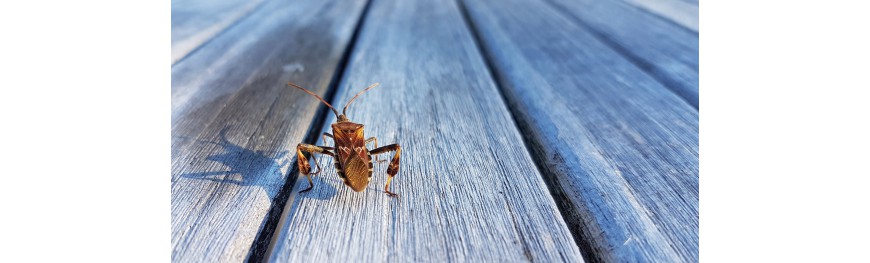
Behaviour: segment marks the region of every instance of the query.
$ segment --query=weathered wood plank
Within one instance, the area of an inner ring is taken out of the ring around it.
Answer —
[[[315,93],[324,94],[332,81],[345,54],[365,5],[365,1],[338,1],[303,0],[299,1],[270,1],[251,16],[207,44],[172,67],[172,162],[171,166],[172,216],[172,260],[178,262],[239,262],[250,256],[263,257],[288,189],[287,179],[293,156],[291,149],[306,136],[319,107],[318,103],[285,87],[287,81],[306,83]]]
[[[392,199],[384,193],[386,163],[376,164],[373,178],[367,189],[358,193],[340,183],[329,156],[320,158],[324,173],[314,178],[314,190],[296,195],[288,207],[288,215],[275,242],[271,259],[276,262],[343,262],[349,260],[360,262],[505,262],[528,261],[555,262],[582,262],[580,252],[522,141],[521,137],[503,102],[455,2],[451,1],[379,1],[374,1],[365,21],[345,76],[333,102],[339,107],[362,88],[373,82],[382,82],[381,86],[361,96],[349,110],[350,120],[367,125],[366,135],[378,137],[381,146],[397,142],[402,146],[401,169],[390,188],[401,196]],[[294,192],[309,185],[305,179],[299,181]],[[381,158],[391,159],[392,154],[384,154]],[[331,115],[328,124],[336,119]]]
[[[263,3],[263,0],[220,0],[216,1],[190,0],[173,0],[171,4],[172,29],[171,52],[171,60],[173,64],[207,41],[251,12]]]
[[[607,44],[638,65],[683,98],[694,107],[698,109],[699,80],[698,76],[699,62],[699,49],[698,35],[681,27],[619,1],[571,0],[549,0],[562,12],[580,25],[586,28],[599,37]]]
[[[606,262],[694,262],[698,260],[698,112],[619,54],[610,49],[584,28],[576,25],[550,5],[517,0],[503,1],[465,1],[472,24],[479,36],[509,105],[542,168],[566,218],[588,259]]]
[[[697,3],[693,3],[680,0],[625,0],[628,2],[636,6],[663,17],[683,26],[696,32],[699,32],[699,22],[698,15],[699,9]]]

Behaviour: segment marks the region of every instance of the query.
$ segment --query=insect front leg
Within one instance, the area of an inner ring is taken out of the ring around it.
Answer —
[[[389,186],[393,177],[398,173],[400,160],[401,148],[398,144],[392,144],[383,147],[377,148],[369,152],[373,155],[395,151],[395,154],[392,159],[389,165],[387,170],[388,178],[384,191],[389,195],[395,197],[398,195],[389,191]]]
[[[309,187],[299,193],[308,191],[313,188],[313,182],[311,178],[311,168],[308,162],[308,158],[304,156],[302,152],[307,152],[312,153],[312,157],[315,154],[313,153],[324,154],[331,156],[335,156],[332,152],[333,148],[331,147],[322,147],[313,145],[305,144],[297,144],[297,160],[299,171],[306,177],[309,182]],[[312,175],[319,174],[322,169],[319,167],[319,162],[315,156],[315,163],[318,171]]]

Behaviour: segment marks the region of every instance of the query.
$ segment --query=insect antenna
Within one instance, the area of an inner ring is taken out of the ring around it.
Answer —
[[[290,86],[297,88],[304,91],[309,94],[317,98],[332,110],[336,116],[337,118],[339,115],[336,109],[333,107],[327,102],[319,96],[312,92],[304,88],[292,83],[288,82],[287,84]]]
[[[346,115],[346,110],[351,103],[359,96],[365,92],[379,85],[379,83],[374,83],[362,91],[356,94],[346,105],[343,109],[342,114],[345,115]]]

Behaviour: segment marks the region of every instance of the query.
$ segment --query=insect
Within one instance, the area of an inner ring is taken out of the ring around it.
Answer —
[[[359,96],[380,84],[376,83],[366,88],[350,99],[343,109],[341,114],[333,107],[319,96],[308,90],[292,83],[288,83],[288,85],[299,89],[317,98],[332,110],[337,118],[337,122],[331,125],[333,134],[323,133],[324,143],[329,136],[334,142],[334,147],[318,146],[301,143],[297,145],[297,161],[299,169],[306,177],[309,182],[309,187],[299,193],[310,191],[313,187],[311,176],[319,174],[321,169],[315,157],[315,163],[318,171],[311,174],[311,168],[307,158],[302,153],[306,152],[332,156],[334,160],[334,167],[344,183],[356,192],[360,192],[365,189],[371,179],[373,170],[372,155],[395,152],[387,170],[388,178],[384,190],[389,196],[398,197],[395,193],[389,191],[390,182],[399,170],[401,148],[397,143],[381,147],[377,146],[378,142],[376,137],[365,139],[364,130],[364,125],[350,121],[346,115],[347,107]],[[370,142],[374,142],[374,150],[368,150],[366,146]]]

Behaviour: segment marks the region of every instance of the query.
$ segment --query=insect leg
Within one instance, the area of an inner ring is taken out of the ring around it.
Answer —
[[[323,142],[326,146],[326,137],[332,138],[334,142],[334,137],[333,135],[326,132],[325,132],[322,134]]]
[[[304,156],[302,152],[308,152],[313,154],[316,153],[321,154],[325,154],[331,156],[335,156],[331,151],[334,149],[331,147],[322,147],[313,145],[305,144],[297,144],[297,160],[299,171],[304,175],[305,175],[309,182],[309,187],[299,193],[308,191],[313,188],[313,182],[311,178],[311,168],[307,157]],[[319,166],[319,161],[315,158],[315,162],[318,170],[314,175],[320,173],[321,169]]]
[[[374,145],[373,149],[376,148],[378,148],[378,141],[376,137],[373,137],[366,139],[364,143],[367,144],[373,141],[374,143]],[[380,160],[380,156],[375,156],[375,161],[379,162],[386,161],[384,160]]]
[[[397,143],[389,145],[374,149],[369,153],[374,155],[384,153],[395,151],[395,154],[392,159],[389,165],[387,170],[388,178],[384,191],[389,195],[395,197],[398,195],[389,191],[389,186],[392,179],[397,173],[399,169],[400,157],[401,152],[401,148]]]

